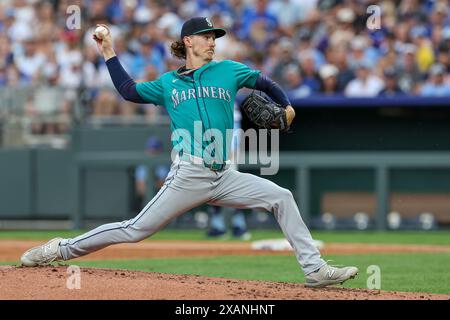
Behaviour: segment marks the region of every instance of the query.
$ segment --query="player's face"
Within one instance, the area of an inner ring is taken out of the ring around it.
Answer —
[[[194,55],[200,58],[205,61],[212,61],[215,51],[215,33],[213,32],[201,33],[203,34],[194,35],[191,37],[192,43],[192,50]]]

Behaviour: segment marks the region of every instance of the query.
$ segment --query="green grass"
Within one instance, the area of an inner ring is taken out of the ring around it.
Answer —
[[[350,242],[371,243],[415,244],[419,244],[450,245],[450,233],[446,231],[420,232],[421,231],[389,232],[377,232],[373,231],[365,232],[356,231],[336,232],[313,231],[312,233],[314,238],[327,242],[341,242],[346,243]],[[46,240],[58,236],[65,238],[71,238],[81,234],[86,230],[64,231],[46,231],[24,230],[16,231],[4,230],[0,232],[0,239],[37,240]],[[205,233],[203,230],[182,230],[168,229],[159,232],[150,238],[150,240],[206,240]],[[281,231],[275,230],[252,230],[252,240],[257,240],[273,238],[283,238]],[[228,240],[232,242],[237,240]]]
[[[229,278],[299,283],[304,282],[304,277],[294,256],[280,256],[225,256],[198,258],[143,259],[137,260],[84,261],[72,261],[71,264],[87,267],[115,268],[177,274],[187,274]],[[450,263],[450,254],[359,254],[357,255],[328,255],[323,258],[334,260],[330,264],[354,265],[361,269],[358,277],[354,280],[348,282],[343,286],[351,288],[367,288],[367,279],[371,274],[367,274],[367,267],[371,265],[379,265],[381,272],[381,289],[386,290],[450,294],[450,275],[447,270]]]
[[[293,254],[286,256],[223,256],[199,258],[183,258],[103,261],[82,262],[76,260],[70,263],[85,266],[127,269],[180,274],[195,274],[208,276],[245,279],[291,282],[304,282],[304,277]],[[450,294],[450,274],[447,270],[450,265],[450,254],[439,254],[424,253],[420,254],[377,254],[333,255],[325,256],[324,259],[331,259],[337,264],[359,266],[360,274],[356,280],[348,282],[345,286],[349,287],[366,288],[366,282],[369,275],[366,271],[369,265],[378,265],[381,269],[381,290],[388,290],[428,292]],[[313,237],[326,242],[350,242],[373,243],[416,244],[450,245],[450,236],[448,232],[358,232],[313,232]],[[46,240],[58,236],[71,238],[84,232],[76,229],[76,231],[0,231],[0,239],[11,239]],[[205,240],[205,232],[201,230],[174,230],[168,229],[158,233],[149,240]],[[275,238],[282,238],[283,234],[279,231],[254,230],[252,240]]]

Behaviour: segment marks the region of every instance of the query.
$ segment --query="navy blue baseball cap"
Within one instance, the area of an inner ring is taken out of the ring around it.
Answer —
[[[180,36],[182,40],[184,36],[188,36],[213,31],[215,34],[216,38],[222,37],[226,34],[226,30],[219,28],[215,28],[209,18],[205,17],[195,17],[188,20],[183,24]]]

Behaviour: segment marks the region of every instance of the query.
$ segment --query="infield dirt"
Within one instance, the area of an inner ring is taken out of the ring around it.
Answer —
[[[421,300],[434,299],[450,300],[450,295],[423,293],[370,290],[333,287],[318,289],[307,288],[301,284],[277,282],[240,280],[189,275],[178,275],[113,269],[81,268],[81,275],[80,289],[67,289],[67,279],[71,276],[67,272],[67,266],[28,268],[13,266],[1,266],[0,271],[0,299],[147,299],[194,300],[199,299],[226,300],[230,299],[251,300],[282,300],[343,299],[347,300],[400,299],[416,299]],[[148,241],[137,244],[125,244],[112,246],[78,260],[120,259],[192,256],[270,254],[294,254],[289,251],[271,251],[251,250],[249,243],[194,241]],[[377,245],[357,244],[328,244],[320,251],[325,254],[384,253],[411,252],[450,252],[450,247],[446,246]],[[9,241],[0,241],[0,261],[18,261],[22,252],[31,247],[42,243],[33,241]]]

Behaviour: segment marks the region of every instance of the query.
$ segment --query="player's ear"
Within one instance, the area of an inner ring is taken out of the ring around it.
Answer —
[[[184,36],[186,37],[183,37],[183,43],[184,43],[186,47],[192,47],[192,38],[188,36]]]

